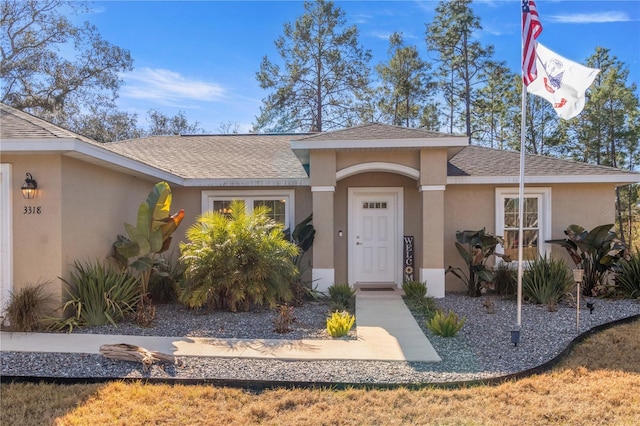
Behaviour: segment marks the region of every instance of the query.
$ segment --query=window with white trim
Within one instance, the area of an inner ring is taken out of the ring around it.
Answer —
[[[202,196],[202,211],[215,211],[226,214],[230,213],[230,205],[233,200],[238,200],[244,203],[247,213],[251,213],[253,209],[259,206],[265,206],[269,208],[269,216],[277,222],[283,225],[284,229],[288,229],[293,221],[294,215],[294,190],[238,190],[236,191],[203,191]]]
[[[551,188],[525,188],[523,203],[523,261],[530,262],[536,259],[539,255],[543,255],[549,248],[545,241],[551,238]],[[519,195],[518,188],[496,188],[496,235],[502,236],[504,240],[504,246],[497,247],[496,252],[510,256],[513,261],[518,261],[519,211]]]

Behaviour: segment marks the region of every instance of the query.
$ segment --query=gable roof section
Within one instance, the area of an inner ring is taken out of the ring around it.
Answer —
[[[292,149],[322,149],[375,148],[418,148],[432,146],[444,147],[449,146],[463,146],[468,144],[468,137],[453,135],[429,131],[422,129],[412,128],[376,123],[370,123],[345,129],[315,134],[292,140]]]
[[[417,149],[435,147],[443,148],[462,147],[468,145],[468,140],[466,136],[453,135],[429,131],[423,129],[409,128],[377,123],[370,123],[350,128],[334,131],[314,134],[300,138],[291,140],[291,148],[302,163],[306,165],[309,163],[310,151],[330,149],[336,150],[381,149],[389,149],[393,150],[404,149]]]
[[[471,145],[461,149],[449,159],[447,173],[448,177],[447,184],[518,184],[520,169],[519,170],[520,153],[516,151],[506,151]],[[531,184],[568,183],[594,183],[607,182],[623,184],[640,182],[640,174],[615,168],[537,155],[525,154],[525,183]]]
[[[0,149],[1,153],[24,154],[59,154],[131,175],[145,175],[149,178],[166,180],[171,183],[181,183],[176,177],[142,163],[124,157],[108,150],[104,144],[55,125],[32,115],[0,103]]]
[[[291,135],[259,134],[249,134],[243,135],[231,134],[225,135],[158,136],[106,144],[107,149],[173,174],[190,181],[189,186],[197,186],[220,185],[225,186],[308,185],[308,174],[289,147]]]
[[[0,128],[0,139],[5,140],[12,140],[26,142],[32,142],[50,140],[78,140],[95,145],[99,145],[99,143],[68,130],[55,125],[25,112],[15,109],[4,104],[0,103],[0,118],[2,125]]]

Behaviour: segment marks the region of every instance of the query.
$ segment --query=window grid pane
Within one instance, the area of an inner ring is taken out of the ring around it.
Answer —
[[[530,261],[536,259],[539,252],[538,248],[539,242],[539,225],[538,198],[525,198],[524,203],[523,226],[523,260]],[[504,198],[504,253],[513,259],[517,259],[518,253],[518,210],[519,200],[516,198]]]
[[[269,217],[278,223],[286,226],[286,204],[285,200],[253,200],[253,207],[255,208],[261,206],[265,206],[269,208],[267,215]]]

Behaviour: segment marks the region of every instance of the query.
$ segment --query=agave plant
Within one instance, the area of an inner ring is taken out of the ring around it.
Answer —
[[[486,232],[484,228],[477,231],[468,230],[456,232],[456,248],[465,262],[467,267],[466,271],[461,268],[449,266],[446,272],[454,275],[466,284],[470,296],[476,297],[481,295],[482,284],[492,282],[494,278],[494,274],[492,270],[486,267],[486,262],[491,255],[499,255],[494,252],[498,244],[504,244],[502,237],[496,236]]]
[[[598,226],[589,231],[578,225],[572,224],[564,232],[567,238],[561,239],[547,240],[548,243],[560,245],[566,249],[576,266],[583,269],[582,291],[585,296],[592,296],[597,295],[597,289],[603,287],[610,273],[620,260],[629,258],[628,248],[611,230],[615,224],[607,224]]]

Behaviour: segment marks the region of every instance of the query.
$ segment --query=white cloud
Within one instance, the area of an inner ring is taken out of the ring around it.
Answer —
[[[627,22],[631,20],[627,13],[613,11],[609,12],[582,14],[553,15],[547,18],[554,22],[581,24],[600,23],[623,22]]]
[[[221,100],[226,96],[226,90],[219,84],[190,79],[176,72],[164,69],[152,69],[147,67],[121,75],[126,84],[121,87],[120,95],[124,97],[142,100],[150,100],[161,104],[168,105],[190,101],[203,101],[208,102]]]

